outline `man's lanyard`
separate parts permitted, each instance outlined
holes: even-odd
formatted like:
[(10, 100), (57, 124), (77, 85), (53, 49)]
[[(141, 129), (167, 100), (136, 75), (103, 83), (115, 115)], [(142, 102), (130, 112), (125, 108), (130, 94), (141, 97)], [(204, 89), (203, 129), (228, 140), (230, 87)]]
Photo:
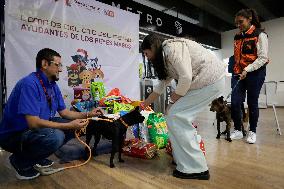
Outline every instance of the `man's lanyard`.
[(44, 91), (48, 104), (51, 111), (52, 111), (52, 105), (51, 107), (52, 101), (52, 100), (50, 96), (47, 92), (47, 90), (42, 79), (41, 78), (39, 73), (37, 71), (36, 75), (39, 80), (42, 87)]

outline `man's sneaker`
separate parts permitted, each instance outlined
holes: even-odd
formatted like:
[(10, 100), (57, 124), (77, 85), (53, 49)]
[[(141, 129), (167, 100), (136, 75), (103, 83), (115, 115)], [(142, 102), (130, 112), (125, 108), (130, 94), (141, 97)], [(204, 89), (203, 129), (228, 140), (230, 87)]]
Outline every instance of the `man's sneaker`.
[(54, 163), (54, 162), (48, 159), (44, 159), (40, 161), (35, 165), (35, 166), (39, 168), (47, 168), (53, 165)]
[(32, 167), (23, 169), (19, 169), (16, 165), (15, 163), (14, 156), (12, 155), (9, 157), (10, 163), (14, 169), (16, 173), (16, 177), (21, 180), (28, 180), (36, 178), (41, 175), (40, 174), (40, 173)]
[(256, 141), (256, 133), (255, 133), (251, 131), (250, 130), (247, 138), (247, 142), (250, 144), (254, 144)]
[(236, 140), (244, 138), (243, 137), (243, 133), (241, 131), (235, 130), (231, 133), (231, 136), (230, 136), (232, 140)]

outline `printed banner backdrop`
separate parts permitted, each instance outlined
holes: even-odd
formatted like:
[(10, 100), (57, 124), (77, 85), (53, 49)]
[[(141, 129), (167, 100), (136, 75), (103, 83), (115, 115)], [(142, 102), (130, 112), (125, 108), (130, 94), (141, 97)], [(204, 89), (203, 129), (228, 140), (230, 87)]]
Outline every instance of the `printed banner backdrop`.
[(129, 12), (92, 0), (6, 0), (5, 5), (5, 62), (7, 73), (7, 86), (8, 96), (18, 80), (36, 70), (35, 61), (36, 55), (39, 50), (43, 48), (50, 48), (55, 50), (61, 54), (63, 66), (63, 70), (60, 74), (60, 80), (57, 82), (64, 96), (66, 105), (69, 106), (74, 94), (74, 88), (86, 88), (89, 82), (98, 80), (103, 81), (107, 92), (114, 88), (119, 88), (122, 94), (131, 99), (140, 99), (139, 78), (139, 59), (139, 15)]

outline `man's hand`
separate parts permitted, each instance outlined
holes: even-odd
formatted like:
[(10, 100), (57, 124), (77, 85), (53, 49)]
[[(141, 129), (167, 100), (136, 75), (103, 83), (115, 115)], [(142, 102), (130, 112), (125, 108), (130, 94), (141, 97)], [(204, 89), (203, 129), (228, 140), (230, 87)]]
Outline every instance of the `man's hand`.
[(104, 114), (102, 110), (99, 108), (94, 108), (90, 113), (89, 111), (88, 117), (96, 117), (100, 116)]
[(89, 122), (87, 119), (76, 119), (68, 123), (71, 125), (70, 128), (71, 129), (79, 129), (83, 128), (87, 126)]
[(170, 97), (172, 102), (171, 101), (172, 104), (176, 102), (178, 99), (182, 97), (182, 96), (177, 94), (174, 92), (173, 92)]
[(240, 80), (242, 80), (246, 78), (247, 72), (248, 71), (242, 70), (244, 71), (240, 74), (238, 75), (240, 76), (239, 79)]

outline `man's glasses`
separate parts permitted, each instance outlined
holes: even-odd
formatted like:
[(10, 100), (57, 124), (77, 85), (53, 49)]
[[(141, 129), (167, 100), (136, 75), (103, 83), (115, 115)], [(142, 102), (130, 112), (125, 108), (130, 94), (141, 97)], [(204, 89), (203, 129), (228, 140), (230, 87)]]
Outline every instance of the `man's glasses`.
[(54, 63), (58, 68), (62, 68), (63, 67), (62, 63), (58, 63), (53, 61), (49, 61), (50, 63)]

